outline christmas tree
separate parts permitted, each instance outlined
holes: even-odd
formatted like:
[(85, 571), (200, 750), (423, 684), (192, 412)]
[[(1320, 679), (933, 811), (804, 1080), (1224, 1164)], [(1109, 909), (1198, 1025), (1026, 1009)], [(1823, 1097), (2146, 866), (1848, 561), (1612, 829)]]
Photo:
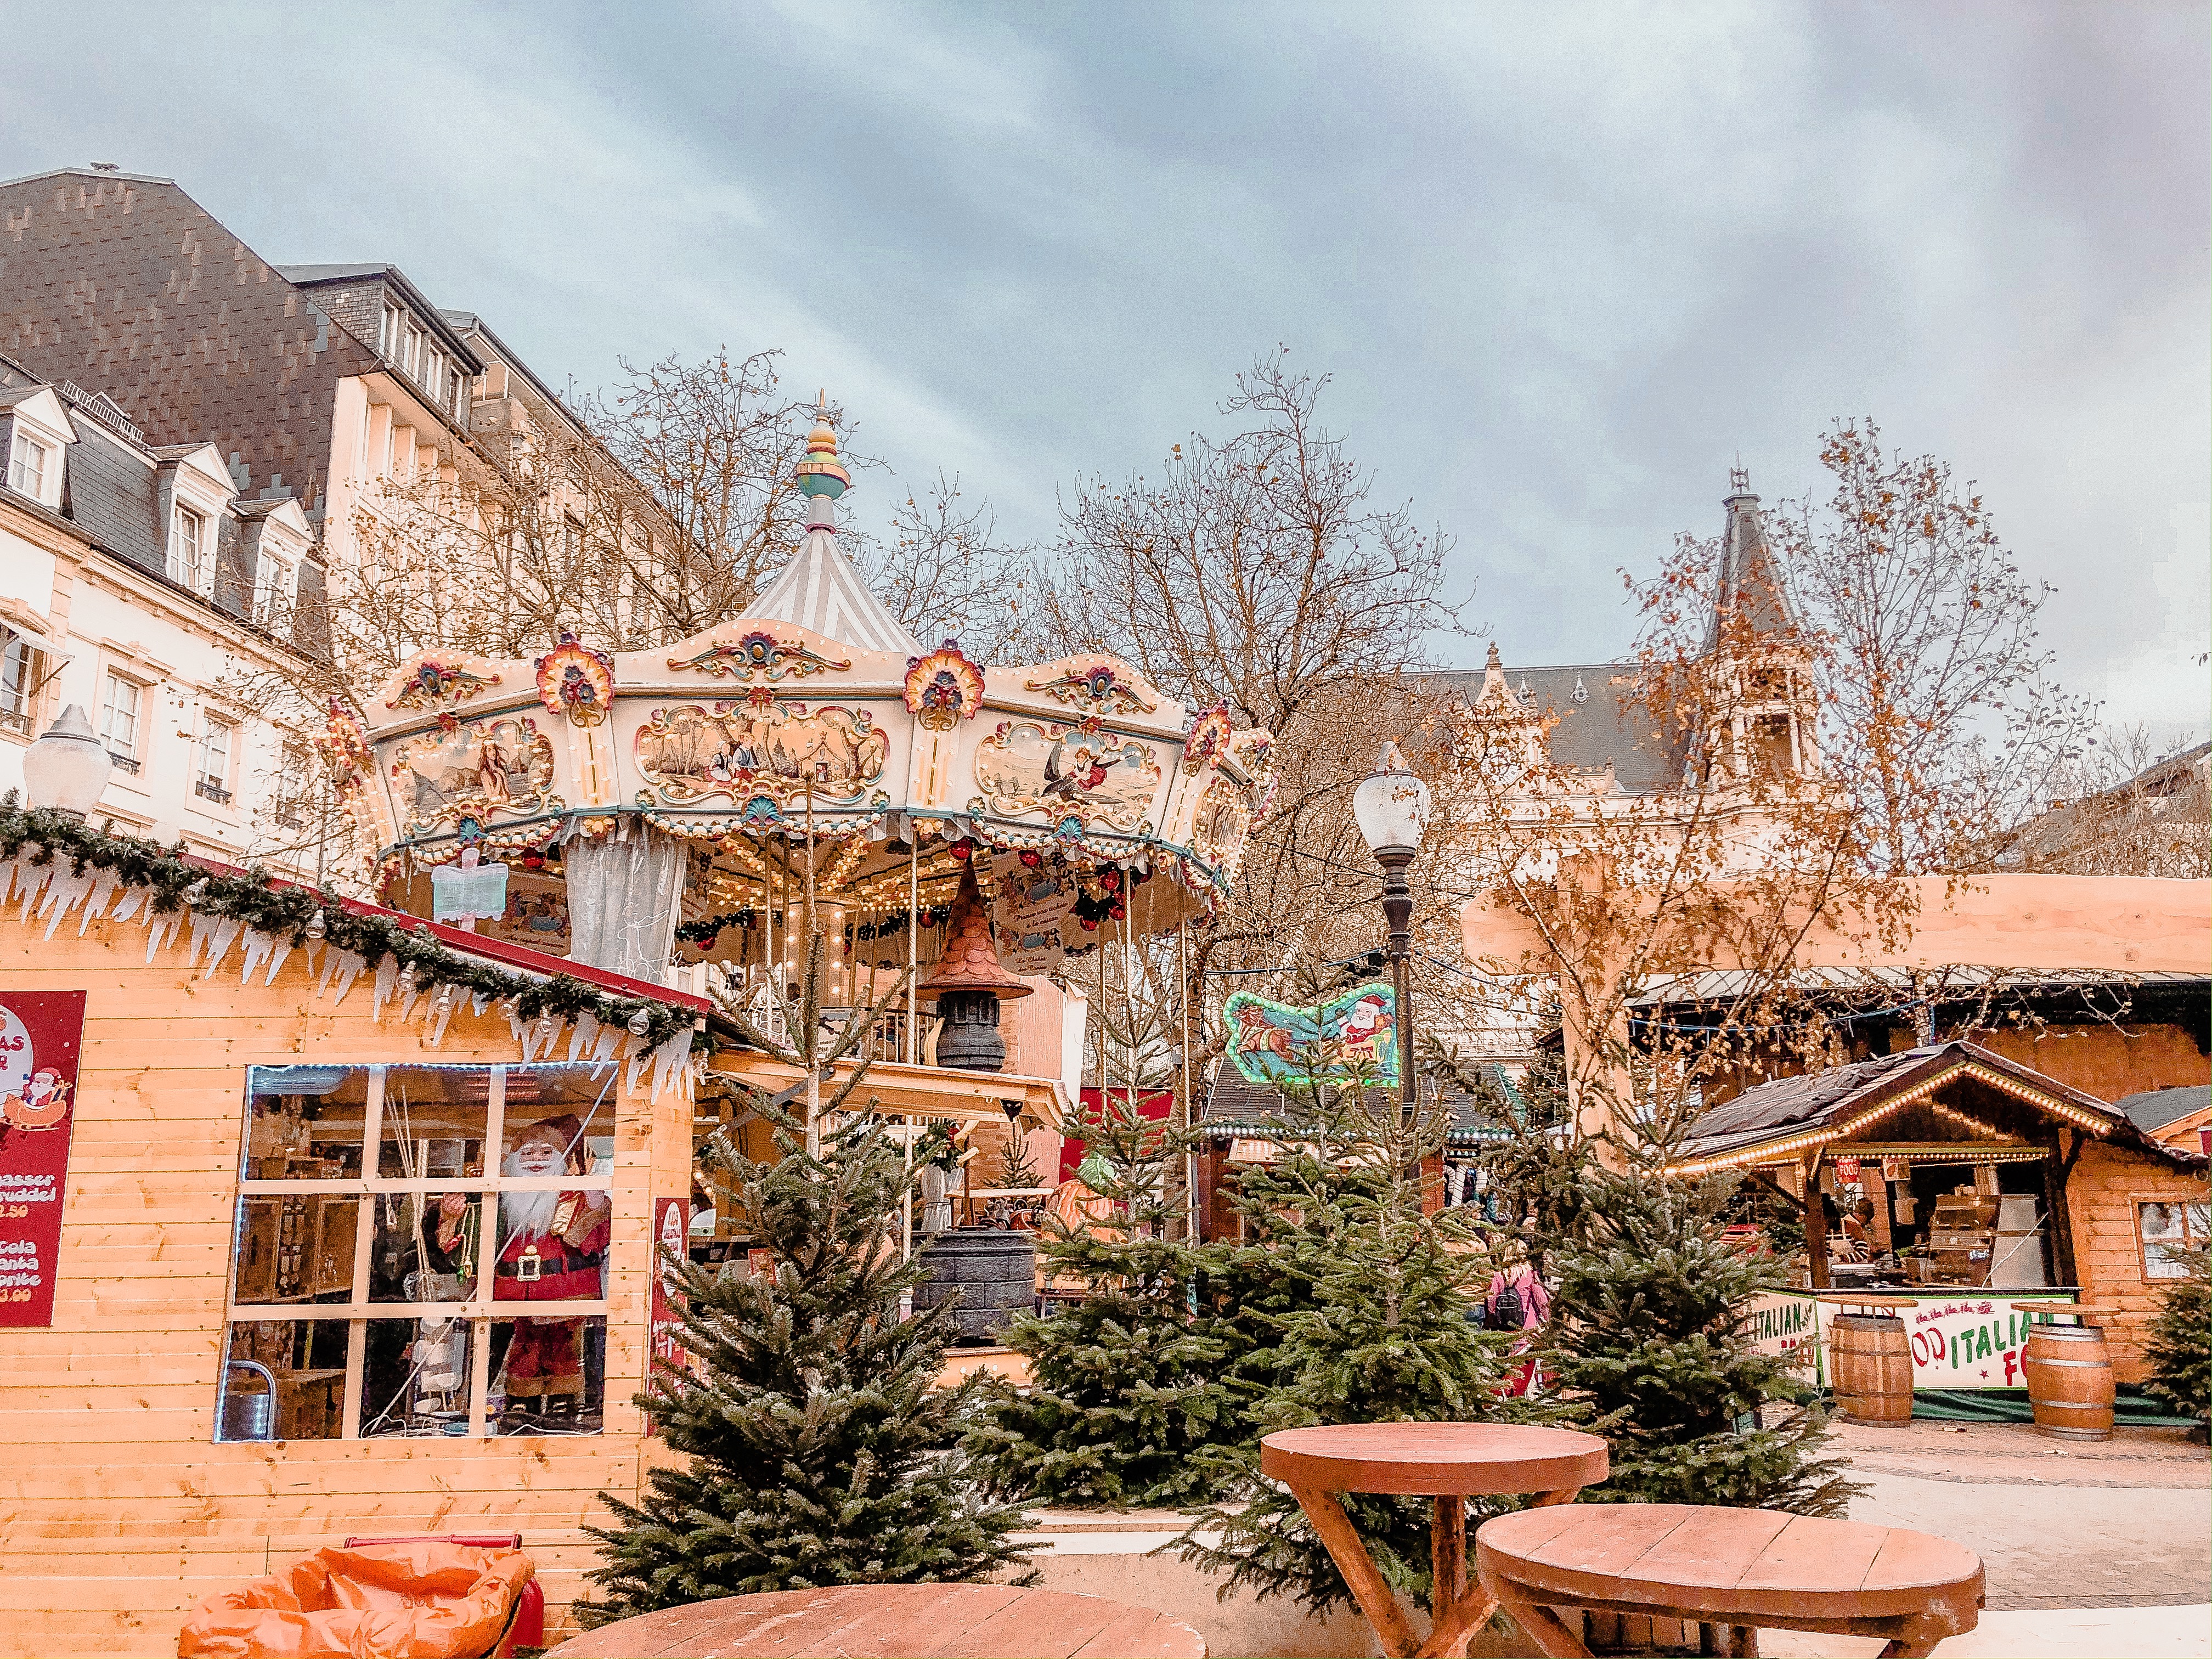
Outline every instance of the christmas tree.
[[(1229, 1358), (1223, 1384), (1241, 1402), (1244, 1433), (1206, 1458), (1222, 1501), (1200, 1513), (1175, 1548), (1188, 1559), (1228, 1576), (1227, 1588), (1291, 1595), (1320, 1611), (1350, 1594), (1293, 1497), (1259, 1474), (1260, 1438), (1280, 1428), (1377, 1421), (1547, 1420), (1557, 1414), (1547, 1403), (1500, 1397), (1504, 1353), (1511, 1338), (1483, 1332), (1467, 1316), (1490, 1272), (1467, 1208), (1423, 1214), (1416, 1161), (1442, 1144), (1435, 1115), (1402, 1124), (1395, 1090), (1376, 1089), (1369, 1069), (1331, 1079), (1310, 1054), (1284, 1091), (1289, 1106), (1277, 1160), (1244, 1173), (1236, 1200), (1245, 1237), (1224, 1247), (1207, 1287)], [(1425, 1602), (1430, 1593), (1430, 1499), (1346, 1493), (1340, 1499), (1391, 1587)]]
[[(919, 1169), (864, 1107), (840, 1120), (867, 1070), (862, 1062), (805, 1121), (782, 1115), (760, 1097), (754, 1107), (776, 1125), (775, 1161), (753, 1162), (719, 1134), (708, 1147), (720, 1182), (749, 1221), (769, 1270), (758, 1277), (734, 1277), (666, 1254), (689, 1367), (659, 1369), (638, 1401), (682, 1463), (653, 1471), (639, 1503), (601, 1493), (619, 1524), (587, 1529), (604, 1544), (603, 1565), (590, 1575), (605, 1599), (580, 1609), (593, 1624), (714, 1597), (855, 1583), (957, 1581), (978, 1579), (1018, 1559), (1008, 1540), (1020, 1511), (988, 1501), (955, 1449), (974, 1415), (979, 1387), (936, 1388), (952, 1327), (949, 1305), (901, 1320), (900, 1300), (924, 1275), (918, 1261), (900, 1256), (901, 1212)], [(839, 1052), (818, 1043), (811, 1018), (793, 1039), (819, 1086)], [(820, 939), (810, 952), (809, 985), (819, 975)]]
[(1184, 1150), (1162, 1125), (1144, 1120), (1125, 1096), (1085, 1120), (1079, 1190), (1064, 1189), (1038, 1238), (1053, 1282), (1081, 1288), (1081, 1299), (1044, 1317), (1021, 1316), (1002, 1339), (1028, 1358), (1033, 1384), (1026, 1396), (1000, 1384), (969, 1445), (996, 1489), (1057, 1504), (1142, 1507), (1181, 1505), (1208, 1495), (1208, 1474), (1197, 1455), (1238, 1427), (1230, 1398), (1212, 1380), (1226, 1351), (1194, 1310), (1204, 1293), (1208, 1252), (1166, 1237), (1164, 1167)]
[(1778, 1258), (1723, 1237), (1735, 1178), (1686, 1179), (1663, 1172), (1663, 1149), (1636, 1146), (1625, 1170), (1584, 1170), (1587, 1206), (1571, 1231), (1547, 1239), (1554, 1293), (1558, 1389), (1595, 1408), (1611, 1441), (1611, 1479), (1583, 1493), (1585, 1500), (1668, 1502), (1775, 1509), (1815, 1516), (1840, 1515), (1858, 1488), (1844, 1479), (1844, 1461), (1823, 1455), (1828, 1425), (1814, 1409), (1779, 1427), (1758, 1427), (1753, 1414), (1764, 1405), (1796, 1399), (1802, 1386), (1783, 1358), (1755, 1350), (1747, 1313), (1754, 1298), (1785, 1287), (1786, 1273)]
[(2151, 1325), (2145, 1355), (2149, 1373), (2147, 1391), (2166, 1399), (2184, 1413), (2200, 1418), (2212, 1417), (2212, 1253), (2203, 1249), (2181, 1249), (2167, 1245), (2167, 1252), (2186, 1267), (2186, 1276), (2172, 1283)]

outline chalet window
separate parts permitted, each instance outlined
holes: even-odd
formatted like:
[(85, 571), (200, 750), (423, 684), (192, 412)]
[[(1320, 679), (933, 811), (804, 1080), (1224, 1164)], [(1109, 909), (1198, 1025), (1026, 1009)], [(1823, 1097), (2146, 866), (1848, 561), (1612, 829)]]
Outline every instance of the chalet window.
[(252, 1067), (216, 1437), (297, 1439), (599, 1432), (605, 1389), (605, 1261), (612, 1207), (615, 1066), (541, 1065)]
[(207, 516), (191, 508), (181, 506), (175, 508), (167, 573), (172, 579), (204, 598), (212, 596), (213, 550)]
[(2186, 1278), (2188, 1265), (2175, 1251), (2203, 1249), (2212, 1243), (2212, 1206), (2199, 1202), (2138, 1200), (2136, 1210), (2144, 1278), (2148, 1280)]
[(8, 484), (10, 489), (44, 505), (46, 501), (46, 489), (48, 470), (52, 462), (50, 447), (29, 436), (18, 427), (10, 443), (9, 455)]
[(32, 726), (32, 703), (38, 684), (39, 651), (26, 638), (9, 629), (0, 629), (0, 727), (27, 734)]
[(233, 798), (229, 779), (234, 727), (228, 722), (210, 714), (205, 718), (198, 750), (194, 790), (200, 798), (222, 805), (229, 805)]
[(106, 675), (103, 694), (101, 735), (111, 757), (130, 763), (131, 771), (137, 769), (141, 685), (112, 671)]

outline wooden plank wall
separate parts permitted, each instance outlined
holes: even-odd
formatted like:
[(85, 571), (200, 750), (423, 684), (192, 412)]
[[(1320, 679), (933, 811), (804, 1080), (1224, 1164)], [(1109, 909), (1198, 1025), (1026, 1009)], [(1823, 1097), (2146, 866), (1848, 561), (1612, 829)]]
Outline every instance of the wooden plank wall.
[(2144, 1355), (2150, 1325), (2172, 1282), (2145, 1280), (2135, 1208), (2142, 1200), (2203, 1204), (2209, 1198), (2206, 1176), (2138, 1152), (2093, 1140), (2084, 1146), (2066, 1186), (2076, 1264), (2084, 1302), (2102, 1308), (2108, 1349), (2118, 1380), (2136, 1385), (2148, 1375)]
[(427, 1044), (421, 1018), (399, 1025), (395, 1000), (374, 1023), (367, 975), (340, 1007), (316, 997), (306, 952), (295, 951), (270, 987), (240, 985), (239, 955), (204, 979), (188, 967), (188, 929), (147, 963), (145, 931), (135, 922), (94, 921), (80, 939), (73, 916), (47, 942), (9, 908), (0, 915), (0, 985), (20, 990), (85, 989), (89, 995), (52, 1328), (0, 1331), (0, 1401), (11, 1443), (0, 1478), (0, 1656), (172, 1654), (183, 1616), (198, 1596), (257, 1577), (294, 1554), (360, 1533), (520, 1531), (538, 1564), (558, 1633), (594, 1555), (580, 1527), (603, 1516), (597, 1493), (636, 1492), (648, 1446), (629, 1397), (644, 1373), (651, 1197), (687, 1193), (690, 1106), (672, 1091), (655, 1104), (625, 1095), (617, 1115), (605, 1434), (492, 1440), (212, 1443), (247, 1066), (257, 1063), (510, 1062), (521, 1059), (504, 1016), (457, 1009), (443, 1044)]

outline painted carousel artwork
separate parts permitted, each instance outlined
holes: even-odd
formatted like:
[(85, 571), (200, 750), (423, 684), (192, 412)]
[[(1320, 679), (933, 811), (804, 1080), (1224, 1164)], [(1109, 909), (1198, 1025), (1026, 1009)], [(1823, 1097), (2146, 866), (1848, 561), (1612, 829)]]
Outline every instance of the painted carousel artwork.
[(614, 948), (601, 895), (618, 890), (669, 919), (659, 945), (619, 971), (719, 963), (755, 993), (780, 1002), (793, 948), (792, 897), (811, 885), (843, 930), (835, 969), (848, 986), (935, 959), (961, 880), (973, 871), (1003, 950), (1033, 973), (1104, 940), (1154, 936), (1206, 915), (1229, 892), (1272, 782), (1267, 733), (1235, 728), (1225, 708), (1187, 708), (1124, 660), (1097, 650), (1040, 664), (978, 662), (949, 638), (928, 647), (868, 589), (837, 545), (836, 503), (849, 484), (826, 418), (811, 433), (795, 481), (807, 501), (805, 533), (791, 561), (739, 613), (684, 638), (617, 652), (565, 632), (516, 661), (488, 662), (434, 651), (405, 664), (325, 739), (335, 768), (359, 782), (346, 796), (380, 899), (428, 915), (432, 868), (458, 861), (470, 846), (514, 866), (513, 902), (483, 928), (520, 944), (537, 939), (590, 963)]
[(874, 726), (869, 710), (748, 701), (656, 709), (635, 738), (638, 769), (661, 803), (684, 806), (719, 797), (739, 803), (763, 795), (785, 807), (812, 797), (831, 804), (860, 799), (881, 781), (890, 750), (887, 734)]
[(982, 801), (989, 811), (1012, 815), (1037, 811), (1098, 821), (1119, 830), (1137, 830), (1146, 823), (1162, 775), (1152, 746), (1086, 725), (1071, 727), (1054, 722), (1003, 722), (978, 748), (975, 771)]
[(551, 744), (532, 718), (519, 716), (462, 721), (447, 715), (430, 730), (398, 744), (389, 772), (410, 834), (418, 835), (475, 820), (477, 825), (561, 811), (563, 803), (552, 789), (555, 765)]

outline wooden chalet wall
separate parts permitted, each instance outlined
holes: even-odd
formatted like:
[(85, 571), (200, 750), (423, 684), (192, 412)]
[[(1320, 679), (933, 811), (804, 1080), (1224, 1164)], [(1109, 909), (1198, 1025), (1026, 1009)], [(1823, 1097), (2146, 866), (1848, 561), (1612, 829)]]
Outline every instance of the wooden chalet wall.
[(306, 951), (295, 951), (269, 985), (240, 982), (238, 951), (207, 978), (189, 965), (190, 929), (147, 959), (148, 932), (137, 921), (64, 920), (50, 941), (11, 904), (0, 913), (0, 986), (17, 991), (85, 990), (88, 998), (52, 1329), (0, 1329), (0, 1405), (12, 1442), (0, 1476), (0, 1656), (169, 1654), (191, 1602), (348, 1534), (520, 1530), (550, 1601), (549, 1640), (565, 1628), (595, 1551), (579, 1528), (605, 1516), (597, 1492), (635, 1493), (650, 1453), (629, 1398), (645, 1373), (650, 1199), (687, 1193), (692, 1107), (680, 1091), (618, 1096), (604, 1434), (593, 1437), (213, 1443), (249, 1065), (516, 1062), (524, 1058), (502, 1013), (458, 1008), (442, 1043), (427, 1042), (421, 1016), (401, 1024), (396, 999), (377, 1023), (365, 979), (341, 1005), (317, 996)]
[(2067, 1208), (2082, 1302), (2100, 1308), (2115, 1375), (2123, 1382), (2138, 1384), (2145, 1378), (2144, 1350), (2149, 1321), (2158, 1313), (2172, 1280), (2146, 1280), (2137, 1231), (2136, 1204), (2142, 1201), (2204, 1204), (2208, 1199), (2207, 1177), (2202, 1168), (2185, 1169), (2162, 1158), (2097, 1141), (2084, 1146), (2067, 1183)]

